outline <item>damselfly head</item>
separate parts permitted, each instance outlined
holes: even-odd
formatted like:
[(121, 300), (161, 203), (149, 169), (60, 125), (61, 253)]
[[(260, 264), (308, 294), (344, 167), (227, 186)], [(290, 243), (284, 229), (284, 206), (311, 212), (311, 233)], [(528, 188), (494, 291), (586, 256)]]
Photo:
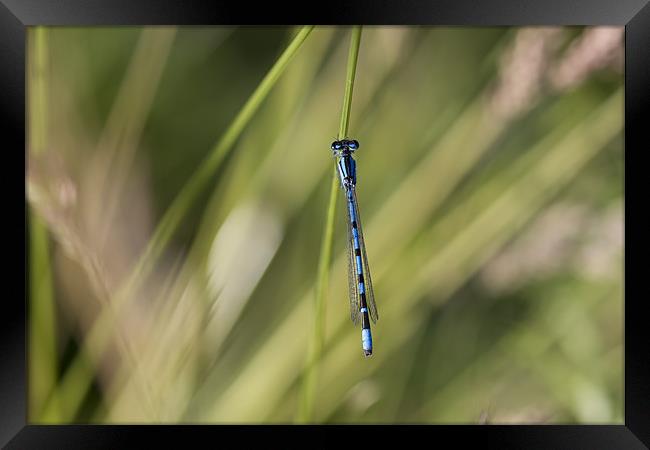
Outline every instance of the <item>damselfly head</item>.
[(345, 140), (338, 141), (334, 141), (331, 145), (331, 149), (334, 151), (345, 149), (348, 149), (353, 151), (359, 148), (359, 142), (356, 140), (351, 140), (343, 139)]

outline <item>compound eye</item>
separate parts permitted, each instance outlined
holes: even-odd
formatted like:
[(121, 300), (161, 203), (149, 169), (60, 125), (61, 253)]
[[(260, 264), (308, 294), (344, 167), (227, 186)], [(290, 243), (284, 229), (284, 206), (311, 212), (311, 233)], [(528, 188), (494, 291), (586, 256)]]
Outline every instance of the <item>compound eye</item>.
[(338, 150), (342, 147), (340, 142), (338, 141), (334, 141), (331, 145), (331, 149), (334, 150)]
[(359, 143), (357, 140), (353, 140), (348, 142), (348, 147), (353, 150), (355, 150), (359, 148)]

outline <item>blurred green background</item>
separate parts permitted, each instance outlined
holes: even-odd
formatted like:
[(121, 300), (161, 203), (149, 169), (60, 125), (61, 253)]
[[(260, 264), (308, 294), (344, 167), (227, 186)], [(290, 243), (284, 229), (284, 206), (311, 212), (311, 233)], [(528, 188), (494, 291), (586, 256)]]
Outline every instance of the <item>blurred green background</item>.
[[(363, 27), (348, 136), (358, 139), (358, 194), (380, 320), (373, 328), (375, 351), (371, 359), (362, 357), (360, 331), (349, 322), (345, 214), (339, 194), (324, 311), (315, 314), (314, 292), (334, 164), (329, 145), (337, 136), (345, 83), (350, 27), (316, 27), (310, 32), (294, 27), (40, 27), (28, 29), (29, 142), (26, 181), (29, 205), (29, 420), (33, 423), (180, 423), (623, 423), (622, 333), (623, 319), (623, 165), (622, 28), (497, 28)], [(324, 326), (323, 345), (312, 366), (308, 361), (316, 323)], [(292, 42), (287, 59), (275, 63)]]

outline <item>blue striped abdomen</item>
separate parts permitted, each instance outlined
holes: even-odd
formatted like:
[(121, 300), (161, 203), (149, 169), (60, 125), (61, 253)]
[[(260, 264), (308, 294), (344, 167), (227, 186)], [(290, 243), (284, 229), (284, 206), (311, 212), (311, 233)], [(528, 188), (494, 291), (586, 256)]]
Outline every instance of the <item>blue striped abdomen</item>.
[(366, 292), (364, 278), (364, 271), (361, 253), (361, 248), (359, 232), (358, 218), (356, 212), (355, 198), (352, 188), (347, 190), (347, 201), (348, 205), (352, 239), (352, 244), (354, 255), (354, 263), (356, 267), (357, 284), (359, 299), (359, 311), (362, 321), (362, 347), (365, 355), (369, 357), (372, 353), (372, 337), (370, 329), (370, 323), (368, 310), (366, 302)]

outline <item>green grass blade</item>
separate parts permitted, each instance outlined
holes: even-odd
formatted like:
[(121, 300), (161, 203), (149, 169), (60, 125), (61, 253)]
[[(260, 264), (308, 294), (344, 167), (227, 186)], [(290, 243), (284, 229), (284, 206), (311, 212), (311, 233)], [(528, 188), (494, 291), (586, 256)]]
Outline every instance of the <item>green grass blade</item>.
[[(314, 392), (316, 384), (316, 370), (323, 348), (325, 329), (326, 305), (325, 301), (327, 288), (329, 281), (329, 273), (331, 265), (334, 224), (338, 195), (338, 182), (336, 170), (332, 174), (326, 224), (323, 232), (315, 291), (313, 335), (310, 344), (307, 366), (303, 380), (300, 405), (298, 413), (297, 421), (302, 423), (310, 421), (312, 415)], [(362, 28), (357, 26), (352, 29), (348, 59), (345, 89), (338, 138), (342, 139), (347, 136), (355, 76)]]
[(351, 106), (356, 69), (362, 29), (360, 26), (356, 26), (352, 30), (348, 59), (345, 90), (339, 130), (338, 139), (342, 139), (346, 137), (349, 125), (349, 118), (351, 110)]
[[(51, 394), (56, 384), (57, 368), (56, 320), (52, 273), (50, 262), (49, 240), (46, 224), (30, 209), (30, 222), (29, 231), (30, 281), (28, 341), (29, 349), (29, 371), (28, 408), (29, 420), (36, 420), (40, 415), (45, 401)], [(47, 44), (47, 30), (43, 27), (35, 27), (28, 32), (30, 74), (29, 107), (29, 132), (30, 152), (32, 156), (41, 155), (45, 152), (47, 137), (47, 117), (46, 74), (48, 61)], [(57, 409), (53, 408), (55, 420), (59, 419)]]

